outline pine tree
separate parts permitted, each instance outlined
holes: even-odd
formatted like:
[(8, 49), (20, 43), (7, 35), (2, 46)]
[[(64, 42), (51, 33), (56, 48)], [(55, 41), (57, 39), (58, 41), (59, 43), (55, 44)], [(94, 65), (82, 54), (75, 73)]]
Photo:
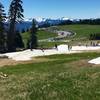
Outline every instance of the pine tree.
[(16, 48), (24, 48), (24, 43), (22, 39), (21, 35), (19, 31), (16, 31), (15, 44), (14, 44)]
[(22, 7), (22, 3), (24, 3), (20, 0), (12, 0), (11, 5), (10, 3), (9, 14), (9, 20), (10, 22), (8, 36), (8, 51), (11, 52), (16, 50), (16, 47), (14, 45), (16, 41), (15, 40), (16, 28), (16, 24), (17, 22), (22, 20), (24, 16), (23, 15), (23, 11), (24, 11)]
[(30, 36), (30, 49), (34, 49), (37, 48), (38, 45), (37, 40), (37, 30), (36, 23), (35, 19), (33, 19), (32, 24), (32, 28), (30, 30), (31, 35)]
[(6, 16), (4, 12), (4, 8), (2, 4), (0, 2), (0, 52), (5, 52), (6, 47), (5, 46), (6, 42), (5, 37), (5, 30), (4, 23)]

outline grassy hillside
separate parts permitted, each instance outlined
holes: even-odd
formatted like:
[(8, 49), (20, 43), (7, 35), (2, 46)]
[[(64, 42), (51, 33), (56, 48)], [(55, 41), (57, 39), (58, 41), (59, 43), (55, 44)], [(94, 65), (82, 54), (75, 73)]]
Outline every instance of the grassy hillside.
[[(49, 32), (42, 30), (38, 30), (37, 34), (38, 40), (43, 39), (51, 38), (52, 37), (56, 37), (57, 35), (57, 34), (50, 32)], [(25, 44), (26, 44), (28, 39), (29, 39), (30, 35), (30, 33), (28, 32), (24, 32), (26, 33), (22, 33), (22, 37)]]
[(51, 48), (55, 46), (56, 43), (57, 45), (64, 44), (68, 44), (65, 42), (39, 42), (39, 46), (43, 45), (41, 46), (44, 48)]
[[(89, 35), (92, 33), (100, 33), (100, 25), (61, 25), (63, 26), (50, 27), (51, 30), (56, 30), (54, 29), (61, 30), (67, 30), (75, 32), (77, 34), (75, 36), (66, 38), (66, 40), (70, 40), (69, 44), (74, 45), (78, 45), (79, 41), (80, 42), (83, 44), (88, 44), (90, 42), (89, 39)], [(48, 38), (57, 36), (57, 34), (54, 34), (54, 33), (41, 30), (39, 31), (38, 32), (38, 37), (39, 41), (41, 39), (47, 39)], [(44, 45), (42, 46), (48, 48), (49, 47), (53, 47), (55, 43), (58, 44), (63, 44), (61, 43), (67, 44), (67, 41), (66, 43), (62, 42), (40, 42), (39, 45)], [(23, 33), (22, 35), (24, 42), (25, 44), (26, 42), (29, 37), (29, 33), (25, 32), (27, 33)]]
[(91, 33), (100, 33), (100, 25), (66, 25), (62, 26), (58, 26), (59, 29), (64, 30), (70, 30), (76, 33), (76, 36), (73, 38), (88, 38)]
[(39, 41), (41, 39), (47, 39), (52, 37), (56, 37), (58, 35), (55, 33), (49, 32), (47, 31), (41, 30), (37, 32), (38, 37)]
[[(71, 42), (64, 42), (66, 43), (62, 42), (54, 42), (57, 44), (61, 44), (65, 43), (63, 44), (77, 45), (80, 43), (83, 45), (90, 45), (91, 40), (90, 42), (89, 37), (92, 32), (93, 33), (100, 33), (100, 25), (61, 25), (63, 26), (50, 27), (51, 30), (55, 29), (60, 30), (71, 31), (75, 33), (76, 33), (76, 35), (71, 37), (66, 38), (65, 40), (69, 40)], [(46, 43), (41, 43), (43, 44), (50, 47), (51, 45), (51, 47), (55, 44), (51, 42), (47, 43), (45, 42)], [(98, 41), (94, 41), (92, 42), (96, 42)]]
[(37, 60), (39, 59), (40, 61), (44, 60), (45, 61), (41, 62), (36, 63), (34, 62), (30, 64), (21, 65), (11, 66), (7, 66), (0, 68), (0, 72), (2, 72), (8, 75), (8, 78), (2, 79), (4, 78), (0, 78), (0, 99), (3, 100), (99, 100), (100, 98), (100, 65), (97, 66), (88, 64), (87, 62), (91, 59), (99, 56), (100, 54), (100, 53), (94, 53), (83, 53), (79, 54), (61, 55), (56, 55), (44, 57), (36, 58)]

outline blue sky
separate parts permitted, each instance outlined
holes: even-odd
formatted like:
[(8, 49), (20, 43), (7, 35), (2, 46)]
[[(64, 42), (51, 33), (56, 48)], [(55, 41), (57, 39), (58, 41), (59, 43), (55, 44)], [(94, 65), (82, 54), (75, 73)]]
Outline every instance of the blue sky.
[[(66, 17), (71, 18), (96, 18), (100, 17), (100, 0), (21, 0), (23, 1), (24, 15), (27, 18), (39, 17), (52, 18)], [(2, 3), (5, 7), (6, 13), (7, 11), (11, 0), (1, 0)]]

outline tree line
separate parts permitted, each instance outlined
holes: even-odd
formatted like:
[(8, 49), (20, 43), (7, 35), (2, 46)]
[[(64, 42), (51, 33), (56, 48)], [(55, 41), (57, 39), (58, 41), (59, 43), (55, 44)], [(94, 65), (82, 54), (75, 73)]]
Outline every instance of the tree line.
[(78, 24), (83, 24), (96, 25), (100, 25), (100, 18), (96, 18), (98, 19), (83, 19), (75, 20), (71, 21), (73, 20), (67, 20), (63, 21), (58, 25), (65, 25)]
[[(23, 3), (22, 0), (12, 0), (9, 7), (8, 16), (6, 16), (3, 4), (0, 1), (0, 53), (8, 52), (12, 52), (16, 51), (16, 48), (24, 48), (24, 44), (20, 33), (17, 29), (16, 31), (16, 23), (21, 22), (19, 21), (23, 20), (24, 16), (23, 14), (24, 10), (22, 6)], [(34, 18), (33, 21), (32, 28), (30, 30), (31, 36), (30, 34), (30, 39), (29, 39), (27, 44), (28, 44), (27, 48), (36, 48), (37, 46), (37, 30)], [(7, 17), (9, 22), (8, 24), (8, 28), (6, 28), (5, 21)]]
[(58, 23), (51, 24), (51, 23), (47, 22), (43, 23), (45, 24), (39, 25), (39, 28), (44, 28), (57, 25), (69, 25), (82, 24), (95, 25), (100, 25), (100, 18), (96, 18), (98, 19), (85, 19), (73, 20), (67, 19), (69, 20), (63, 20)]

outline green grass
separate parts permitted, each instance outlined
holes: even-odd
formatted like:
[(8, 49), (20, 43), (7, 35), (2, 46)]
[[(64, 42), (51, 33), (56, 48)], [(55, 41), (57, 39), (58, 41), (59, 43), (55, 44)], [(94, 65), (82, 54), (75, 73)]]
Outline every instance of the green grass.
[(68, 44), (65, 42), (40, 42), (38, 43), (41, 48), (41, 44), (43, 48), (51, 48), (55, 46), (56, 43), (58, 45), (63, 44)]
[[(69, 44), (74, 45), (78, 45), (79, 41), (80, 42), (84, 45), (85, 44), (90, 44), (89, 35), (92, 33), (100, 33), (100, 25), (64, 25), (60, 26), (55, 27), (57, 28), (50, 27), (51, 30), (57, 29), (60, 30), (68, 30), (72, 31), (76, 33), (76, 35), (71, 37), (66, 38), (66, 39), (71, 41), (70, 42)], [(58, 35), (51, 32), (48, 32), (43, 30), (39, 30), (37, 33), (39, 34), (37, 34), (38, 36), (39, 41), (41, 39), (45, 39), (53, 37), (55, 37)], [(41, 45), (42, 45), (47, 48), (49, 47), (53, 47), (55, 43), (58, 44), (62, 44), (65, 42), (52, 42), (54, 43), (50, 42), (42, 42), (38, 44)], [(25, 32), (27, 33), (23, 33), (22, 36), (25, 44), (26, 44), (29, 37), (29, 33)]]
[[(63, 25), (61, 26), (57, 26), (56, 29), (60, 30), (64, 30), (71, 31), (75, 33), (76, 33), (76, 35), (71, 37), (65, 38), (68, 40), (70, 40), (69, 44), (74, 45), (78, 45), (80, 42), (82, 45), (86, 45), (87, 43), (89, 46), (91, 41), (89, 39), (90, 34), (93, 33), (100, 33), (100, 25)], [(53, 28), (54, 27), (49, 28), (52, 30)], [(96, 42), (98, 41), (93, 41)]]
[(42, 30), (40, 30), (40, 32), (39, 30), (37, 34), (38, 36), (39, 41), (41, 39), (47, 39), (52, 37), (56, 37), (57, 35), (57, 34), (50, 32)]
[(100, 33), (100, 25), (66, 25), (62, 26), (57, 27), (62, 30), (70, 30), (76, 33), (76, 36), (73, 38), (88, 38), (91, 33)]
[[(57, 34), (49, 32), (42, 30), (38, 30), (37, 35), (38, 40), (51, 38), (52, 37), (56, 37), (57, 35)], [(24, 32), (26, 33), (22, 33), (22, 37), (25, 44), (26, 44), (28, 39), (29, 39), (30, 35), (30, 33), (28, 32)]]
[[(13, 66), (7, 66), (0, 68), (0, 72), (6, 73), (8, 76), (8, 78), (4, 79), (0, 78), (0, 99), (3, 100), (99, 100), (100, 98), (100, 66), (96, 66), (98, 67), (88, 64), (87, 65), (87, 60), (89, 60), (99, 56), (100, 54), (100, 53), (94, 53), (96, 52), (92, 53), (83, 53), (79, 54), (61, 55), (56, 55), (50, 56), (40, 57), (41, 59), (44, 58), (48, 59), (48, 61), (37, 63), (34, 62), (30, 64), (24, 64)], [(85, 64), (81, 62), (81, 60), (86, 60)]]
[(27, 44), (27, 42), (30, 37), (30, 33), (29, 32), (26, 32), (21, 34), (22, 36), (22, 37), (24, 44)]
[[(86, 44), (90, 45), (91, 41), (89, 39), (90, 34), (93, 33), (100, 33), (100, 25), (64, 25), (60, 26), (55, 27), (57, 28), (52, 27), (48, 28), (52, 30), (54, 29), (61, 30), (68, 30), (76, 33), (76, 35), (71, 37), (65, 38), (65, 40), (70, 40), (70, 42), (69, 43), (65, 42), (42, 42), (38, 44), (43, 44), (45, 48), (46, 47), (53, 47), (55, 43), (59, 45), (59, 44), (63, 44), (78, 45), (80, 42), (82, 45), (86, 45)], [(95, 41), (93, 42), (98, 42), (96, 41)]]

